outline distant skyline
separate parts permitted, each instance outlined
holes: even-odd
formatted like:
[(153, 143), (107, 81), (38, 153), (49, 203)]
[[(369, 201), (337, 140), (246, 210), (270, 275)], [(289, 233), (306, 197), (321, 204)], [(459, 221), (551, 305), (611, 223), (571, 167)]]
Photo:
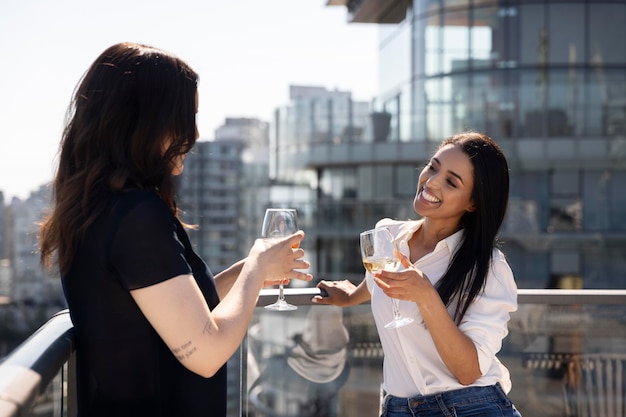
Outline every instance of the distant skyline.
[(240, 0), (218, 1), (112, 0), (105, 3), (95, 3), (78, 0), (29, 0), (22, 2), (6, 2), (0, 6), (0, 54), (3, 64), (0, 68), (0, 188), (8, 202), (13, 197), (25, 198), (33, 191), (52, 179), (66, 111), (76, 84), (92, 62), (107, 47), (122, 40), (149, 44), (173, 52), (192, 66), (200, 75), (200, 104), (198, 119), (201, 140), (213, 139), (215, 130), (228, 117), (254, 117), (270, 122), (274, 109), (288, 104), (289, 85), (309, 85), (352, 92), (355, 100), (372, 100), (377, 90), (378, 27), (373, 24), (348, 24), (346, 7), (326, 7), (327, 0)]

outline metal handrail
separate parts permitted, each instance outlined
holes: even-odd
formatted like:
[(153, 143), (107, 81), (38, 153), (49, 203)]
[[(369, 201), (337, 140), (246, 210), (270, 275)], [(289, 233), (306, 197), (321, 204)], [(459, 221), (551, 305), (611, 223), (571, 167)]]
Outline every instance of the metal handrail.
[[(76, 417), (76, 396), (74, 359), (74, 331), (68, 310), (64, 310), (57, 313), (0, 363), (0, 417), (26, 417), (39, 397), (66, 363), (69, 363), (68, 372), (67, 417)], [(518, 304), (574, 305), (581, 304), (626, 305), (626, 290), (593, 290), (519, 289), (518, 294)], [(287, 288), (284, 293), (291, 303), (298, 305), (311, 305), (311, 297), (322, 294), (318, 288)], [(259, 297), (257, 307), (272, 303), (278, 295), (278, 289), (263, 289)]]
[[(70, 360), (74, 351), (74, 329), (67, 309), (57, 313), (20, 345), (0, 363), (0, 417), (16, 417), (27, 416), (39, 397), (66, 363)], [(71, 396), (68, 405), (68, 416), (73, 416), (70, 411), (74, 412), (71, 405)], [(73, 373), (73, 369), (69, 369), (67, 373)], [(70, 389), (73, 396), (75, 390)]]
[[(518, 289), (518, 304), (533, 304), (564, 305), (583, 304), (622, 305), (626, 304), (626, 289), (621, 290), (585, 289), (574, 290), (564, 289)], [(321, 295), (319, 288), (286, 288), (284, 291), (285, 297), (288, 297), (291, 303), (297, 305), (308, 305), (312, 304), (311, 299), (314, 295)], [(272, 303), (273, 299), (278, 296), (278, 289), (263, 289), (257, 302), (257, 306), (261, 306)]]

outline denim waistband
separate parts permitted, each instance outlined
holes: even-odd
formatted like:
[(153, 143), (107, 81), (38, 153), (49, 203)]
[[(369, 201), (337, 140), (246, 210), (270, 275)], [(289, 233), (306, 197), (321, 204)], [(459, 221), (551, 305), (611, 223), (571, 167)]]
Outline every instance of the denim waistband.
[(420, 395), (408, 398), (397, 397), (387, 394), (384, 399), (384, 407), (390, 410), (392, 409), (397, 412), (413, 410), (441, 409), (442, 407), (457, 407), (474, 403), (489, 402), (496, 401), (511, 406), (511, 401), (502, 389), (499, 383), (495, 385), (478, 387), (476, 386), (463, 388), (424, 396)]

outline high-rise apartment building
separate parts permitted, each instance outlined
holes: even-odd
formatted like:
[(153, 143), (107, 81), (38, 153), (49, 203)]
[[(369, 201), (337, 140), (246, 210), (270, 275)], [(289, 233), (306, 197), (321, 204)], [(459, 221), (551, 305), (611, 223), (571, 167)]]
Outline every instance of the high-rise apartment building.
[(268, 172), (268, 123), (254, 118), (227, 118), (224, 124), (215, 130), (215, 141), (198, 141), (186, 159), (184, 171), (179, 180), (178, 198), (183, 212), (182, 218), (187, 223), (198, 227), (194, 230), (189, 230), (190, 239), (200, 257), (206, 262), (214, 273), (218, 273), (238, 260), (246, 256), (254, 238), (258, 235), (267, 198)]
[(510, 209), (499, 237), (521, 288), (623, 288), (626, 283), (626, 194), (623, 186), (626, 178), (626, 1), (499, 0), (357, 1), (329, 0), (328, 5), (346, 5), (350, 22), (379, 24), (379, 91), (372, 110), (370, 135), (341, 135), (353, 131), (350, 119), (338, 122), (324, 105), (312, 99), (295, 99), (288, 110), (277, 112), (269, 169), (275, 182), (312, 185), (316, 195), (308, 209), (315, 217), (307, 231), (307, 240), (314, 239), (316, 276), (362, 277), (357, 238), (359, 231), (372, 227), (380, 217), (416, 218), (411, 205), (419, 172), (441, 140), (454, 133), (469, 129), (486, 132), (502, 146), (509, 160), (511, 173)]
[(187, 230), (191, 241), (197, 253), (210, 267), (214, 274), (220, 272), (241, 258), (239, 237), (237, 227), (241, 203), (240, 187), (242, 173), (241, 152), (244, 144), (239, 141), (230, 140), (226, 141), (203, 141), (197, 142), (191, 153), (187, 156), (183, 173), (180, 180), (178, 193), (183, 222), (196, 226), (197, 230)]
[(50, 205), (51, 193), (49, 186), (45, 185), (31, 193), (29, 197), (23, 200), (14, 197), (8, 207), (10, 214), (10, 221), (8, 227), (10, 231), (9, 237), (11, 250), (9, 256), (9, 262), (12, 279), (11, 288), (11, 301), (19, 303), (24, 303), (61, 306), (65, 304), (59, 274), (55, 271), (47, 271), (41, 268), (38, 247), (38, 224), (43, 218)]
[[(215, 141), (198, 141), (185, 160), (185, 168), (179, 180), (178, 200), (183, 211), (182, 219), (187, 223), (197, 226), (197, 230), (187, 230), (191, 241), (197, 253), (207, 264), (215, 275), (245, 256), (254, 238), (258, 236), (265, 206), (268, 182), (268, 123), (254, 118), (227, 118), (222, 126), (215, 130)], [(241, 404), (240, 388), (242, 372), (241, 363), (241, 354), (238, 350), (228, 361), (228, 405), (229, 414), (237, 412)]]

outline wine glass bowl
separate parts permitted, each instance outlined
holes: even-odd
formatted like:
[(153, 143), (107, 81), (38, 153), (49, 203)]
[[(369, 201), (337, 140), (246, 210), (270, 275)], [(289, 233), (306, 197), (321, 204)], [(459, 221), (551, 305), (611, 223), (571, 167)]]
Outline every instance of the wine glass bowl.
[[(371, 273), (381, 270), (397, 271), (400, 266), (400, 262), (396, 255), (397, 247), (393, 236), (388, 228), (382, 227), (377, 228), (365, 231), (360, 234), (360, 245), (363, 264), (367, 271)], [(393, 320), (385, 325), (385, 328), (395, 328), (404, 326), (414, 321), (412, 317), (406, 317), (402, 316), (399, 310), (399, 300), (395, 298), (391, 298), (394, 316)]]
[[(289, 236), (298, 231), (296, 210), (283, 208), (267, 208), (265, 214), (262, 226), (261, 237), (265, 239), (275, 239)], [(279, 296), (275, 303), (265, 306), (266, 310), (287, 311), (296, 310), (297, 306), (290, 304), (285, 300), (284, 293), (284, 287), (282, 283), (279, 286)]]

